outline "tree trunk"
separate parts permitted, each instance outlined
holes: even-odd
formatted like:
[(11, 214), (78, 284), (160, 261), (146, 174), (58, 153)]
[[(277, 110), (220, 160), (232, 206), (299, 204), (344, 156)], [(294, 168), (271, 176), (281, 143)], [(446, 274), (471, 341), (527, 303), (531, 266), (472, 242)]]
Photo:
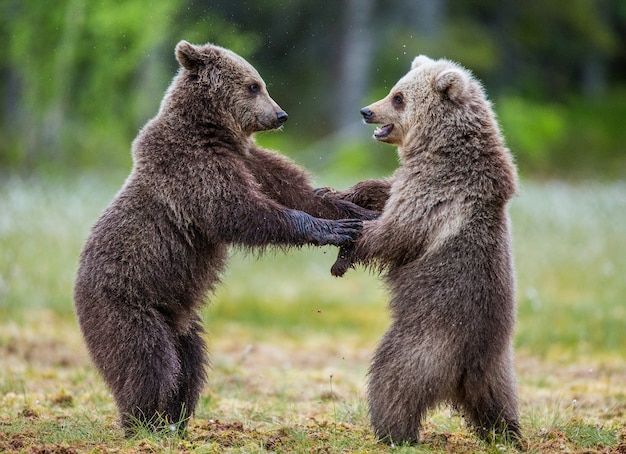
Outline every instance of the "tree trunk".
[[(335, 89), (335, 99), (333, 115), (334, 124), (338, 129), (357, 124), (360, 118), (359, 111), (368, 86), (368, 77), (371, 63), (373, 38), (370, 26), (370, 19), (375, 0), (344, 0), (343, 34), (340, 52), (338, 56), (339, 62), (338, 78)], [(344, 132), (349, 135), (353, 133), (352, 128), (348, 127)]]

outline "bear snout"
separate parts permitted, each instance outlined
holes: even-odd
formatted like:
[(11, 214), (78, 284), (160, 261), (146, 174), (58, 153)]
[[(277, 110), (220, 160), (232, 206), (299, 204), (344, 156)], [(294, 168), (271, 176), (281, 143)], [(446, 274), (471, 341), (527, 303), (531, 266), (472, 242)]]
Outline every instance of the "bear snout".
[(360, 112), (366, 122), (367, 122), (371, 121), (374, 115), (374, 112), (369, 109), (368, 107), (365, 107), (360, 110)]
[(288, 118), (288, 114), (284, 111), (281, 111), (276, 114), (277, 121), (279, 126), (280, 126), (286, 122)]

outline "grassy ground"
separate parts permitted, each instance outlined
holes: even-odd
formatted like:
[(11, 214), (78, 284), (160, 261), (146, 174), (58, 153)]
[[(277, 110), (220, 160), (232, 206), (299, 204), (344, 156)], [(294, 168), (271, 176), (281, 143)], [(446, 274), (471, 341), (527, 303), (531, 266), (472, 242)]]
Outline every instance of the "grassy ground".
[[(516, 447), (483, 443), (470, 434), (459, 417), (444, 407), (428, 416), (423, 435), (423, 444), (414, 448), (378, 445), (370, 430), (364, 397), (368, 359), (387, 323), (385, 291), (375, 276), (357, 270), (340, 279), (331, 279), (328, 270), (336, 254), (332, 248), (269, 254), (259, 259), (235, 253), (220, 287), (203, 313), (212, 353), (212, 368), (209, 382), (186, 437), (145, 433), (126, 441), (116, 425), (115, 407), (110, 395), (90, 363), (73, 315), (71, 294), (77, 256), (91, 224), (122, 183), (85, 176), (59, 183), (11, 179), (0, 181), (0, 452), (70, 453), (75, 452), (429, 452), (516, 452)], [(529, 452), (626, 452), (626, 303), (626, 185), (622, 183), (577, 185), (524, 182), (522, 192), (512, 205), (518, 280), (519, 317), (516, 346), (525, 447)]]

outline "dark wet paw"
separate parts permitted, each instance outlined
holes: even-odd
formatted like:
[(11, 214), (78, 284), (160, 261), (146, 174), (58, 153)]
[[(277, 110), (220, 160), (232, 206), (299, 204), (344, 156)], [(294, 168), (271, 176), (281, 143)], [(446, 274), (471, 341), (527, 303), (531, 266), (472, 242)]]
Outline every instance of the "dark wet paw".
[(335, 262), (331, 268), (331, 274), (336, 277), (342, 277), (349, 269), (353, 267), (350, 257), (351, 245), (340, 247), (337, 258)]
[(313, 233), (312, 243), (318, 245), (331, 245), (340, 246), (352, 243), (354, 241), (360, 236), (363, 224), (361, 220), (355, 219), (341, 219), (343, 220), (327, 221), (318, 231)]
[(343, 277), (343, 275), (351, 268), (350, 263), (346, 260), (341, 259), (337, 259), (331, 268), (331, 275), (335, 277)]

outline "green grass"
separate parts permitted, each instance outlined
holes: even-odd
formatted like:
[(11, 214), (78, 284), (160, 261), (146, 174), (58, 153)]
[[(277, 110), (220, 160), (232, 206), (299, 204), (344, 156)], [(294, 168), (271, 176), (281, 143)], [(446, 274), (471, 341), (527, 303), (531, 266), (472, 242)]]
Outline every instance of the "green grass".
[[(363, 271), (352, 271), (343, 279), (332, 278), (328, 272), (337, 252), (332, 248), (294, 250), (288, 254), (270, 252), (259, 258), (234, 251), (222, 283), (203, 312), (213, 361), (209, 381), (186, 437), (145, 433), (126, 441), (116, 426), (115, 405), (86, 354), (73, 314), (72, 288), (78, 255), (92, 223), (121, 186), (124, 176), (106, 179), (87, 174), (63, 182), (6, 178), (0, 182), (0, 452), (102, 452), (113, 449), (135, 452), (389, 452), (392, 448), (377, 444), (370, 430), (365, 402), (366, 375), (370, 355), (388, 323), (385, 290), (376, 276)], [(626, 183), (572, 184), (524, 181), (520, 195), (512, 203), (519, 310), (516, 345), (522, 420), (528, 452), (597, 451), (624, 443), (626, 419), (626, 373), (623, 366), (626, 343)], [(465, 427), (461, 419), (444, 407), (427, 418), (420, 447), (395, 447), (393, 452), (516, 452), (515, 447), (481, 443)]]
[(527, 184), (523, 185), (521, 196), (515, 200), (512, 207), (518, 280), (519, 322), (517, 345), (535, 354), (554, 359), (562, 356), (569, 360), (590, 355), (614, 355), (621, 358), (626, 348), (626, 278), (626, 183), (615, 183), (610, 185), (588, 184), (573, 186), (561, 183)]

